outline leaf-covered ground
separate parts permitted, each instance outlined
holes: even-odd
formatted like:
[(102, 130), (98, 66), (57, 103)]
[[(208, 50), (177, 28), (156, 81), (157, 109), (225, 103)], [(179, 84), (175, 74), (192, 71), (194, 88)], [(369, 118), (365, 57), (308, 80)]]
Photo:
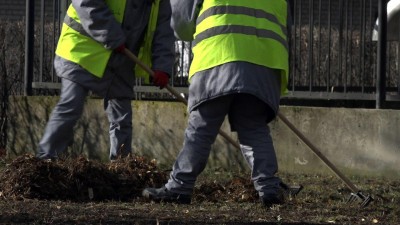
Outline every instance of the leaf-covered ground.
[(336, 176), (301, 174), (278, 174), (289, 184), (302, 184), (305, 188), (295, 197), (289, 197), (285, 204), (268, 208), (262, 207), (247, 174), (236, 174), (208, 171), (199, 177), (191, 205), (161, 204), (148, 202), (139, 196), (143, 188), (151, 186), (160, 187), (166, 180), (169, 172), (158, 169), (156, 162), (136, 155), (110, 163), (102, 163), (88, 160), (83, 157), (52, 162), (39, 160), (29, 155), (24, 155), (3, 166), (0, 173), (0, 224), (400, 224), (400, 181), (381, 178), (355, 177), (350, 178), (364, 193), (372, 196), (375, 200), (366, 207), (361, 207), (360, 202), (346, 202), (352, 193)]

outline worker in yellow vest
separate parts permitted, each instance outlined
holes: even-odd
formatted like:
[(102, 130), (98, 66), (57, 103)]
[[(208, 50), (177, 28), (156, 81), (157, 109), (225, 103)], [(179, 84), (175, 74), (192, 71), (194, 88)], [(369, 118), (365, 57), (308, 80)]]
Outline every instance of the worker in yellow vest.
[(169, 76), (172, 72), (174, 60), (174, 45), (175, 37), (170, 26), (171, 12), (170, 1), (163, 0), (72, 0), (65, 17), (57, 47), (54, 63), (56, 73), (61, 78), (62, 86), (60, 98), (51, 115), (40, 143), (37, 156), (44, 159), (55, 158), (66, 149), (73, 139), (73, 128), (77, 121), (82, 115), (85, 99), (89, 91), (104, 98), (104, 107), (110, 123), (109, 131), (110, 135), (110, 159), (113, 160), (121, 156), (125, 156), (131, 152), (132, 130), (132, 113), (131, 101), (134, 96), (133, 89), (135, 78), (135, 64), (122, 52), (126, 48), (140, 56), (143, 61), (151, 64), (155, 74), (153, 84), (161, 88), (165, 87), (169, 81)]
[(197, 176), (202, 172), (206, 165), (212, 145), (227, 114), (232, 129), (237, 132), (242, 153), (252, 171), (251, 178), (263, 204), (267, 206), (284, 202), (284, 185), (280, 178), (276, 176), (278, 166), (273, 144), (267, 124), (275, 118), (279, 108), (280, 96), (287, 92), (289, 68), (287, 24), (288, 19), (288, 8), (286, 0), (275, 0), (271, 1), (257, 0), (246, 1), (242, 0), (171, 0), (172, 14), (172, 26), (178, 38), (188, 41), (193, 40), (193, 60), (190, 67), (189, 78), (190, 84), (189, 88), (188, 109), (190, 113), (183, 146), (174, 164), (168, 182), (162, 188), (145, 188), (141, 194), (146, 198), (158, 201), (181, 203), (190, 203), (193, 190)]

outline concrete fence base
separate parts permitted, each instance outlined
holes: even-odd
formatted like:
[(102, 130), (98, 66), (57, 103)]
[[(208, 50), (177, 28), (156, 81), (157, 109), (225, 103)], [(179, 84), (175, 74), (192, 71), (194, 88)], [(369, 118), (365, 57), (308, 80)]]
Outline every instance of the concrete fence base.
[[(400, 177), (400, 113), (394, 110), (355, 109), (335, 108), (297, 107), (281, 106), (281, 113), (286, 117), (340, 170), (346, 174), (361, 174), (391, 177), (395, 176)], [(171, 165), (182, 146), (184, 133), (188, 116), (186, 106), (181, 103), (177, 102), (133, 101), (132, 105), (134, 114), (133, 125), (133, 146), (135, 153), (156, 159), (160, 164)], [(58, 97), (18, 97), (12, 96), (10, 100), (8, 125), (7, 152), (9, 157), (14, 157), (26, 153), (35, 153), (40, 139), (53, 107), (57, 103)], [(75, 129), (74, 140), (68, 151), (74, 154), (83, 154), (92, 159), (107, 161), (109, 152), (109, 141), (107, 117), (103, 109), (103, 101), (99, 99), (92, 99), (88, 98), (82, 118), (78, 122)], [(300, 172), (311, 173), (332, 173), (326, 165), (282, 122), (277, 119), (270, 124), (279, 163), (280, 171), (292, 173)], [(217, 137), (209, 160), (208, 167), (232, 170), (248, 170), (239, 150), (221, 137)], [(236, 140), (236, 134), (229, 131), (229, 122), (225, 121), (221, 129), (230, 134)]]

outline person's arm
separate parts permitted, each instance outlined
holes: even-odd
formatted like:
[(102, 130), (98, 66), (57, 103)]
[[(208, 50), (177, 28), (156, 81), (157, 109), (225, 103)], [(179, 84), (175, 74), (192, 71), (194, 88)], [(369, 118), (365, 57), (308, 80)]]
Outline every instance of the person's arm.
[(161, 0), (160, 3), (156, 29), (153, 37), (152, 46), (152, 70), (162, 71), (171, 76), (172, 72), (174, 61), (174, 46), (175, 38), (172, 30), (170, 26), (171, 16), (171, 6), (169, 0)]
[(204, 0), (170, 0), (172, 9), (172, 13), (171, 26), (173, 29), (176, 37), (184, 41), (192, 41), (196, 28), (196, 20), (202, 4)]
[(72, 5), (75, 9), (78, 15), (83, 28), (93, 39), (102, 44), (105, 48), (110, 49), (115, 49), (124, 44), (126, 39), (125, 35), (121, 27), (121, 24), (117, 22), (114, 16), (109, 8), (106, 4), (104, 0), (72, 0)]

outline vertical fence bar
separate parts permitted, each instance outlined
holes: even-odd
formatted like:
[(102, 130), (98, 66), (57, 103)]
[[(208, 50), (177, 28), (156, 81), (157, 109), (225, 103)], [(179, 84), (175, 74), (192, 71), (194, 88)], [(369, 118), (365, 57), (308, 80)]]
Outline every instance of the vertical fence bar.
[(192, 42), (187, 42), (188, 46), (187, 53), (188, 57), (187, 55), (188, 60), (187, 67), (187, 73), (185, 77), (183, 79), (182, 85), (186, 85), (188, 84), (189, 72), (191, 63), (193, 58), (191, 48), (192, 50)]
[(33, 69), (33, 65), (34, 53), (33, 55), (34, 47), (34, 0), (27, 0), (26, 3), (26, 19), (25, 42), (25, 60), (24, 83), (24, 95), (27, 96), (31, 96), (32, 94)]
[[(296, 80), (299, 76), (301, 78), (303, 74), (302, 56), (302, 52), (301, 54), (302, 48), (302, 4), (303, 0), (299, 0), (299, 5), (298, 3), (299, 10), (298, 14), (299, 22), (298, 20), (299, 28), (299, 41), (298, 39), (299, 44), (298, 59), (299, 74), (296, 78)], [(293, 89), (295, 89), (296, 84), (294, 83)], [(299, 80), (299, 84), (301, 84), (301, 80)]]
[[(371, 43), (372, 42), (373, 22), (373, 2), (377, 1), (375, 0), (370, 0), (369, 3), (369, 11), (368, 26), (366, 26), (370, 29), (366, 29), (367, 31), (367, 41)], [(373, 57), (370, 57), (368, 71), (372, 71), (371, 78), (370, 76), (371, 82), (371, 86), (373, 86), (374, 82), (376, 87), (376, 77), (375, 73), (377, 72), (375, 62), (376, 64), (376, 62)], [(373, 56), (374, 54), (374, 49), (371, 47), (369, 50), (370, 56)]]
[(184, 82), (185, 80), (184, 85), (188, 85), (189, 76), (189, 72), (190, 66), (193, 60), (193, 56), (192, 51), (193, 44), (191, 41), (189, 44), (189, 52), (188, 50), (189, 58), (189, 64), (187, 76), (184, 80)]
[(292, 69), (291, 73), (292, 75), (291, 79), (292, 85), (291, 90), (294, 91), (295, 83), (296, 71), (296, 61), (297, 43), (297, 17), (296, 13), (297, 7), (297, 1), (293, 1), (293, 9), (292, 13), (293, 23), (292, 25), (293, 29), (292, 35), (293, 39), (293, 43), (292, 45), (293, 49), (291, 51), (291, 57)]
[[(318, 38), (317, 55), (317, 67), (316, 71), (317, 76), (321, 76), (321, 49), (322, 35), (321, 31), (322, 27), (322, 20), (321, 16), (322, 10), (322, 5), (321, 1), (323, 0), (319, 0), (318, 7), (318, 25), (319, 23), (318, 32)], [(318, 78), (319, 83), (318, 81), (319, 86), (321, 86), (321, 80), (323, 79)]]
[[(173, 65), (172, 74), (170, 76), (170, 80), (172, 80), (172, 82), (171, 86), (175, 85), (176, 82), (180, 82), (178, 80), (178, 76), (176, 75), (177, 67), (176, 61), (175, 59)], [(174, 45), (174, 54), (176, 54), (177, 44), (177, 40), (175, 40)]]
[(41, 0), (41, 8), (40, 13), (41, 11), (40, 22), (40, 50), (39, 55), (40, 53), (39, 60), (39, 82), (43, 82), (43, 73), (44, 55), (44, 37), (45, 19), (45, 1), (43, 0)]
[(386, 67), (386, 49), (387, 45), (386, 41), (387, 37), (386, 31), (387, 33), (387, 0), (379, 0), (378, 7), (378, 25), (379, 23), (378, 34), (377, 67), (377, 72), (376, 95), (376, 108), (378, 109), (382, 108), (385, 100), (385, 89)]
[[(53, 5), (53, 36), (52, 53), (53, 51), (52, 63), (54, 62), (54, 58), (55, 56), (54, 54), (55, 50), (56, 42), (57, 34), (56, 36), (57, 31), (56, 31), (58, 26), (59, 20), (58, 22), (57, 17), (59, 13), (59, 9), (58, 4), (57, 4), (59, 0), (54, 0)], [(54, 68), (52, 67), (53, 68), (51, 71), (51, 82), (55, 82), (55, 77)]]
[(366, 51), (365, 50), (365, 39), (366, 13), (366, 0), (362, 0), (361, 2), (360, 13), (361, 14), (360, 19), (361, 17), (360, 24), (360, 36), (361, 40), (359, 50), (360, 64), (359, 62), (360, 79), (361, 92), (364, 93), (365, 91), (365, 58), (364, 56)]
[(330, 90), (330, 86), (331, 68), (330, 70), (331, 64), (331, 9), (331, 0), (329, 0), (328, 3), (328, 28), (327, 26), (328, 32), (328, 54), (327, 71), (327, 76), (326, 80), (327, 86), (327, 90), (325, 91), (329, 92)]
[(386, 60), (386, 68), (385, 89), (386, 91), (386, 87), (389, 87), (390, 89), (391, 72), (391, 63), (392, 65), (391, 58), (391, 48), (393, 43), (391, 42), (387, 42)]
[(352, 86), (353, 84), (352, 80), (353, 80), (353, 44), (353, 25), (353, 17), (354, 1), (352, 0), (350, 0), (349, 12), (350, 16), (350, 34), (349, 49), (350, 53), (349, 55), (350, 59), (349, 70), (350, 74), (349, 85)]
[(345, 2), (343, 8), (345, 14), (344, 19), (344, 31), (345, 35), (344, 46), (344, 62), (343, 79), (342, 77), (343, 83), (343, 88), (344, 88), (343, 92), (346, 93), (347, 91), (348, 70), (348, 57), (349, 39), (349, 19), (348, 2), (350, 0), (348, 0), (346, 1)]
[(336, 85), (340, 86), (340, 82), (342, 74), (342, 61), (343, 55), (342, 57), (343, 51), (342, 53), (343, 43), (343, 1), (345, 0), (340, 0), (339, 7), (339, 36), (338, 57), (338, 73), (337, 81)]
[[(398, 75), (397, 76), (397, 94), (400, 94), (400, 37), (399, 38), (396, 44), (397, 48), (396, 49), (397, 52), (396, 53), (397, 58), (396, 61), (397, 65), (396, 66), (396, 71)], [(400, 34), (398, 35), (400, 36)]]
[(309, 88), (308, 88), (310, 92), (312, 91), (314, 75), (313, 77), (313, 43), (314, 37), (313, 39), (314, 22), (314, 18), (313, 16), (314, 12), (313, 8), (314, 9), (313, 5), (314, 1), (313, 0), (309, 0), (309, 36), (308, 55), (308, 63), (309, 83)]
[(181, 74), (180, 72), (181, 75), (180, 76), (181, 80), (184, 74), (184, 59), (185, 45), (184, 41), (180, 41), (181, 45), (180, 63), (181, 71), (180, 70)]
[[(53, 3), (53, 35), (52, 56), (52, 63), (54, 63), (55, 51), (57, 44), (58, 37), (60, 33), (62, 24), (63, 24), (63, 19), (70, 1), (66, 0), (54, 0)], [(53, 82), (57, 82), (59, 78), (55, 75), (54, 66), (52, 66), (51, 75), (51, 81)]]

